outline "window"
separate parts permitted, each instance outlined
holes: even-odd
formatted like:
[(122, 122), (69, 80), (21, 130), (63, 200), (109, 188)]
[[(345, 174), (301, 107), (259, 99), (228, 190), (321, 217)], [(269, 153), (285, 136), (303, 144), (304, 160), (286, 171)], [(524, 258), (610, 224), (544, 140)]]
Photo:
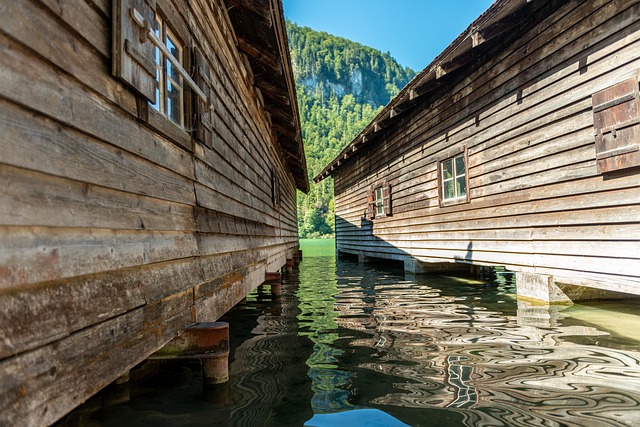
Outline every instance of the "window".
[(380, 216), (384, 214), (384, 195), (383, 188), (379, 187), (375, 189), (375, 196), (374, 200), (375, 206), (375, 210), (376, 216)]
[[(184, 90), (183, 79), (178, 71), (157, 46), (155, 52), (156, 79), (157, 83), (155, 102), (151, 106), (179, 126), (184, 128)], [(156, 13), (156, 24), (155, 33), (171, 54), (180, 64), (184, 64), (184, 46), (178, 42), (177, 38), (166, 25), (166, 21)]]
[(462, 151), (454, 155), (439, 162), (438, 172), (439, 182), (440, 201), (442, 205), (465, 203), (469, 201), (468, 186), (467, 162), (468, 154), (465, 146)]
[(281, 201), (280, 182), (279, 175), (272, 168), (271, 173), (271, 193), (273, 206), (277, 209), (280, 205)]
[(392, 212), (391, 207), (391, 185), (385, 181), (373, 186), (369, 189), (367, 197), (367, 216), (371, 219), (382, 217), (390, 216)]
[(598, 173), (606, 173), (640, 166), (640, 91), (637, 77), (633, 77), (595, 93), (592, 97), (594, 128), (597, 167)]

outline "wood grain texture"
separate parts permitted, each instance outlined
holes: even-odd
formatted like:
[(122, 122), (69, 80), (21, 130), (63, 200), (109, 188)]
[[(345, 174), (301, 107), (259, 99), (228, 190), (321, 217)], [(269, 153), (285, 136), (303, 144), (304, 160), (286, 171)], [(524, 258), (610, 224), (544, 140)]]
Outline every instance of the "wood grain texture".
[[(636, 0), (599, 0), (591, 2), (577, 0), (565, 2), (553, 13), (477, 60), (443, 76), (440, 88), (421, 98), (417, 106), (380, 131), (377, 143), (368, 142), (334, 172), (337, 246), (340, 251), (374, 257), (486, 265), (505, 265), (515, 270), (546, 274), (579, 284), (640, 294), (640, 251), (638, 235), (640, 203), (637, 168), (612, 175), (599, 175), (596, 166), (591, 95), (599, 90), (637, 75), (640, 64), (640, 3)], [(465, 144), (469, 151), (470, 204), (439, 207), (436, 162)], [(369, 221), (366, 216), (368, 188), (385, 180), (392, 186), (393, 216)]]
[[(187, 50), (198, 47), (211, 71), (211, 148), (193, 139), (191, 117), (185, 117), (185, 128), (176, 126), (111, 73), (111, 59), (121, 53), (111, 44), (113, 2), (105, 0), (25, 0), (0, 6), (0, 79), (0, 93), (0, 425), (29, 426), (51, 424), (166, 343), (183, 328), (194, 321), (214, 321), (265, 280), (265, 271), (279, 271), (298, 249), (296, 190), (301, 178), (272, 136), (274, 124), (266, 118), (264, 101), (259, 99), (243, 55), (238, 51), (232, 23), (223, 1), (153, 0)], [(281, 204), (274, 206), (271, 200), (271, 169), (280, 177)]]

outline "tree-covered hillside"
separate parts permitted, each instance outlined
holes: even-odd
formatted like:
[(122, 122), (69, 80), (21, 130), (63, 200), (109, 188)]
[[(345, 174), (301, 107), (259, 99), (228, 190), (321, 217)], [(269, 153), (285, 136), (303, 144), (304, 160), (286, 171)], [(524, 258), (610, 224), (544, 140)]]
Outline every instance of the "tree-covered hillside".
[[(384, 105), (414, 76), (415, 72), (398, 64), (390, 55), (348, 40), (287, 22), (288, 34), (297, 93), (302, 130), (310, 180), (318, 173), (371, 121)], [(308, 196), (298, 193), (298, 222), (301, 237), (313, 237), (333, 234), (334, 221), (332, 180), (328, 179), (318, 184), (311, 183), (311, 189)]]

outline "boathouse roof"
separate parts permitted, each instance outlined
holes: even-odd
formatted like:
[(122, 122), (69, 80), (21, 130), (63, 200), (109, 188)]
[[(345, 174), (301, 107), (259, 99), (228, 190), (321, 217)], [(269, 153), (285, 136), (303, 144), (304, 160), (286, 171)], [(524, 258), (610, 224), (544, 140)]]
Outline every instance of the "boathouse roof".
[(563, 1), (549, 0), (497, 0), (426, 67), (411, 80), (383, 109), (318, 175), (313, 178), (314, 182), (319, 182), (331, 175), (351, 157), (361, 153), (364, 148), (368, 148), (380, 140), (381, 131), (415, 108), (433, 91), (446, 83), (454, 72), (464, 72), (464, 68), (472, 64), (485, 53), (499, 43), (504, 43), (505, 34), (524, 30), (526, 26), (522, 24), (531, 20), (538, 13), (548, 7), (553, 8)]
[(238, 48), (246, 57), (251, 68), (254, 86), (259, 90), (259, 96), (263, 102), (274, 133), (273, 138), (280, 149), (287, 167), (292, 173), (297, 188), (306, 193), (309, 189), (307, 170), (296, 98), (295, 86), (287, 40), (285, 22), (281, 0), (226, 0), (229, 16), (235, 32), (235, 41)]

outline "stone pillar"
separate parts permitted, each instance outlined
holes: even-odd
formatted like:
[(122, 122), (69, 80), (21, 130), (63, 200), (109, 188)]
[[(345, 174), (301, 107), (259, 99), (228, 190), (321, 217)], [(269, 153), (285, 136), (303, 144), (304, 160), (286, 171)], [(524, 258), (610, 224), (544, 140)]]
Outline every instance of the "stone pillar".
[(518, 299), (524, 299), (545, 302), (551, 304), (566, 304), (571, 305), (573, 302), (554, 281), (552, 276), (520, 272), (516, 272), (516, 287)]
[(404, 260), (404, 270), (405, 274), (423, 274), (427, 272), (423, 265), (418, 260), (411, 258), (409, 258)]

